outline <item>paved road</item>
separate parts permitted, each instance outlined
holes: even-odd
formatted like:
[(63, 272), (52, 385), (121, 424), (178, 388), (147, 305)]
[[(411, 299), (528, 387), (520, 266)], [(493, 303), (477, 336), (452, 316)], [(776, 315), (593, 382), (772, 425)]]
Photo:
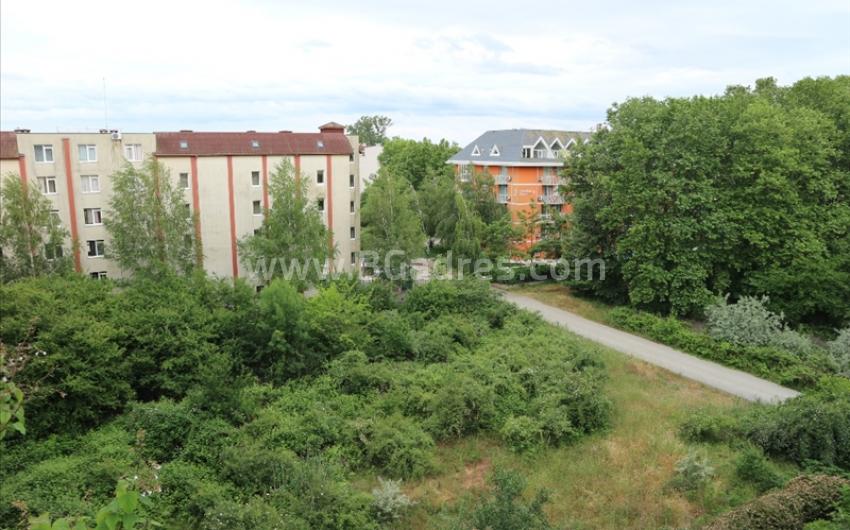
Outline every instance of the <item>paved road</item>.
[(563, 326), (576, 334), (685, 377), (747, 400), (774, 403), (799, 395), (796, 391), (784, 387), (744, 372), (723, 366), (682, 352), (669, 347), (617, 329), (589, 320), (567, 311), (553, 307), (535, 299), (510, 292), (503, 291), (504, 298), (522, 308), (538, 312), (546, 320), (554, 324)]

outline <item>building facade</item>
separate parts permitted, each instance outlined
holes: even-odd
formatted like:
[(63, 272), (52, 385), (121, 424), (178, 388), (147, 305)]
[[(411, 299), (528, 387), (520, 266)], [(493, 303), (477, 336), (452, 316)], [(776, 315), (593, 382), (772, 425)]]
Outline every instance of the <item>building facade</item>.
[(342, 125), (331, 122), (320, 127), (318, 133), (268, 132), (197, 132), (186, 130), (176, 132), (132, 133), (104, 130), (99, 133), (35, 133), (25, 130), (2, 133), (3, 147), (1, 173), (19, 173), (23, 179), (34, 183), (53, 204), (54, 211), (75, 241), (74, 264), (77, 271), (97, 277), (121, 277), (127, 274), (108, 258), (109, 236), (102, 221), (108, 216), (111, 196), (111, 175), (126, 164), (140, 165), (151, 155), (166, 167), (175, 186), (182, 189), (188, 210), (194, 213), (196, 237), (200, 237), (203, 250), (203, 267), (211, 274), (222, 277), (255, 279), (238, 255), (237, 242), (261, 227), (264, 210), (272, 206), (269, 194), (269, 176), (281, 162), (289, 161), (298, 176), (308, 182), (308, 192), (317, 205), (330, 232), (329, 244), (337, 250), (336, 259), (329, 266), (335, 273), (355, 270), (359, 261), (360, 219), (360, 189), (358, 143), (357, 136), (346, 136)]
[[(460, 181), (468, 181), (474, 173), (484, 172), (493, 176), (497, 201), (506, 205), (515, 223), (523, 217), (535, 215), (544, 222), (550, 217), (552, 212), (567, 212), (571, 209), (559, 192), (561, 182), (560, 171), (564, 164), (564, 159), (576, 143), (587, 141), (589, 133), (552, 130), (520, 129), (487, 131), (446, 162), (455, 166), (457, 176)], [(537, 232), (529, 234), (523, 246), (529, 246), (537, 241)]]

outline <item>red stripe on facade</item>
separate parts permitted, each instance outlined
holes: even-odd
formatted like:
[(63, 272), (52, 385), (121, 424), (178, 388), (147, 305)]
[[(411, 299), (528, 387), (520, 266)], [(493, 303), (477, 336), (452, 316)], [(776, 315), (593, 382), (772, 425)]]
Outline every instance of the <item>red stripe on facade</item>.
[(332, 273), (334, 270), (334, 257), (333, 253), (334, 245), (333, 212), (333, 190), (332, 186), (333, 180), (332, 163), (332, 159), (331, 155), (326, 155), (326, 171), (327, 175), (326, 192), (326, 203), (328, 221), (329, 235), (330, 262), (329, 269)]
[(26, 185), (28, 181), (27, 171), (26, 167), (26, 163), (24, 155), (20, 155), (18, 159), (20, 177), (24, 185)]
[(200, 208), (199, 189), (199, 183), (197, 157), (190, 158), (191, 183), (193, 207), (195, 212), (194, 219), (194, 227), (196, 242), (196, 263), (199, 268), (203, 267), (202, 239), (201, 232)]
[(269, 200), (268, 177), (268, 160), (267, 155), (262, 155), (262, 168), (263, 204), (265, 214), (268, 215), (267, 211), (269, 208)]
[(82, 271), (77, 220), (77, 214), (75, 202), (75, 195), (74, 184), (71, 167), (70, 138), (63, 138), (62, 141), (64, 156), (64, 162), (68, 195), (68, 201), (70, 213), (70, 223), (75, 269), (78, 273)]
[(232, 156), (227, 156), (227, 175), (228, 195), (230, 222), (231, 255), (232, 275), (234, 279), (238, 278), (238, 268), (237, 247), (236, 230), (235, 207), (234, 191), (233, 170), (233, 161)]

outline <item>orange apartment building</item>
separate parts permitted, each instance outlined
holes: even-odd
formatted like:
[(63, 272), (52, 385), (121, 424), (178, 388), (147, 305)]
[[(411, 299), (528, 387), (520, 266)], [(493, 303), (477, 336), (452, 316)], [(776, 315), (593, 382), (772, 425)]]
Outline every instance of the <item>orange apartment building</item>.
[[(560, 177), (559, 173), (564, 164), (564, 159), (576, 143), (586, 141), (590, 133), (552, 130), (520, 129), (487, 131), (446, 162), (455, 165), (459, 181), (468, 181), (474, 173), (485, 172), (493, 175), (498, 201), (507, 206), (515, 223), (519, 221), (520, 213), (531, 214), (538, 213), (544, 222), (552, 211), (569, 212), (569, 207), (559, 193)], [(536, 241), (536, 235), (532, 235), (523, 246), (530, 245)]]

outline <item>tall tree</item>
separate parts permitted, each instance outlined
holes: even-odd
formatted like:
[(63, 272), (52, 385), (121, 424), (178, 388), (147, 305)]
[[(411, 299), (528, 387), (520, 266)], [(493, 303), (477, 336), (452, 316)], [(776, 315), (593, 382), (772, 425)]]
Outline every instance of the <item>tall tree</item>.
[(457, 144), (443, 139), (435, 144), (426, 138), (420, 141), (398, 138), (394, 138), (385, 142), (383, 151), (379, 157), (379, 161), (382, 168), (386, 168), (392, 174), (406, 178), (417, 190), (427, 176), (435, 173), (453, 176), (452, 166), (446, 164), (447, 160), (460, 150)]
[(239, 243), (239, 250), (243, 262), (256, 273), (265, 275), (261, 280), (265, 282), (275, 278), (285, 278), (302, 291), (319, 280), (323, 276), (325, 267), (334, 257), (335, 251), (330, 245), (330, 234), (315, 203), (308, 196), (308, 183), (297, 174), (290, 162), (284, 161), (275, 168), (270, 177), (269, 192), (271, 207), (266, 211), (262, 226), (256, 234), (246, 236)]
[(52, 203), (40, 193), (34, 185), (25, 183), (18, 174), (9, 174), (4, 179), (0, 193), (0, 250), (0, 277), (4, 281), (27, 276), (33, 277), (69, 271), (71, 267), (69, 247), (65, 244), (68, 233), (60, 224), (58, 218), (52, 211)]
[(369, 116), (363, 115), (355, 123), (346, 127), (348, 134), (357, 135), (361, 143), (369, 146), (382, 144), (387, 140), (386, 131), (392, 124), (392, 120), (388, 117), (380, 115), (373, 115)]
[(455, 260), (464, 259), (467, 263), (460, 269), (469, 270), (471, 266), (482, 254), (482, 241), (485, 225), (480, 218), (461, 193), (456, 193), (454, 199), (456, 215), (453, 238), (450, 247)]
[(127, 163), (123, 169), (112, 175), (113, 196), (110, 200), (110, 209), (104, 217), (104, 223), (112, 239), (106, 249), (107, 256), (114, 260), (125, 270), (138, 274), (158, 273), (164, 270), (183, 274), (191, 271), (202, 252), (193, 232), (194, 221), (191, 207), (186, 201), (183, 190), (177, 187), (170, 177), (168, 169), (151, 156), (140, 168)]
[(377, 263), (384, 275), (398, 279), (406, 268), (408, 271), (411, 259), (420, 256), (424, 250), (425, 236), (415, 193), (409, 181), (382, 169), (364, 194), (364, 202), (361, 212), (361, 220), (363, 224), (363, 249), (376, 253)]
[(417, 193), (417, 198), (422, 217), (423, 228), (428, 238), (439, 238), (438, 231), (441, 222), (446, 218), (448, 209), (453, 208), (455, 189), (455, 184), (453, 176), (443, 173), (432, 173), (426, 177)]
[(755, 89), (731, 86), (723, 96), (668, 99), (631, 99), (610, 109), (607, 128), (598, 132), (567, 161), (568, 192), (575, 209), (564, 253), (570, 257), (605, 259), (606, 279), (582, 285), (600, 295), (626, 298), (634, 304), (677, 313), (698, 312), (714, 293), (729, 293), (733, 296), (768, 294), (774, 310), (782, 310), (790, 320), (839, 325), (850, 316), (850, 167), (847, 163), (850, 75), (832, 79), (803, 80), (791, 87), (780, 87), (771, 79), (757, 81)]

